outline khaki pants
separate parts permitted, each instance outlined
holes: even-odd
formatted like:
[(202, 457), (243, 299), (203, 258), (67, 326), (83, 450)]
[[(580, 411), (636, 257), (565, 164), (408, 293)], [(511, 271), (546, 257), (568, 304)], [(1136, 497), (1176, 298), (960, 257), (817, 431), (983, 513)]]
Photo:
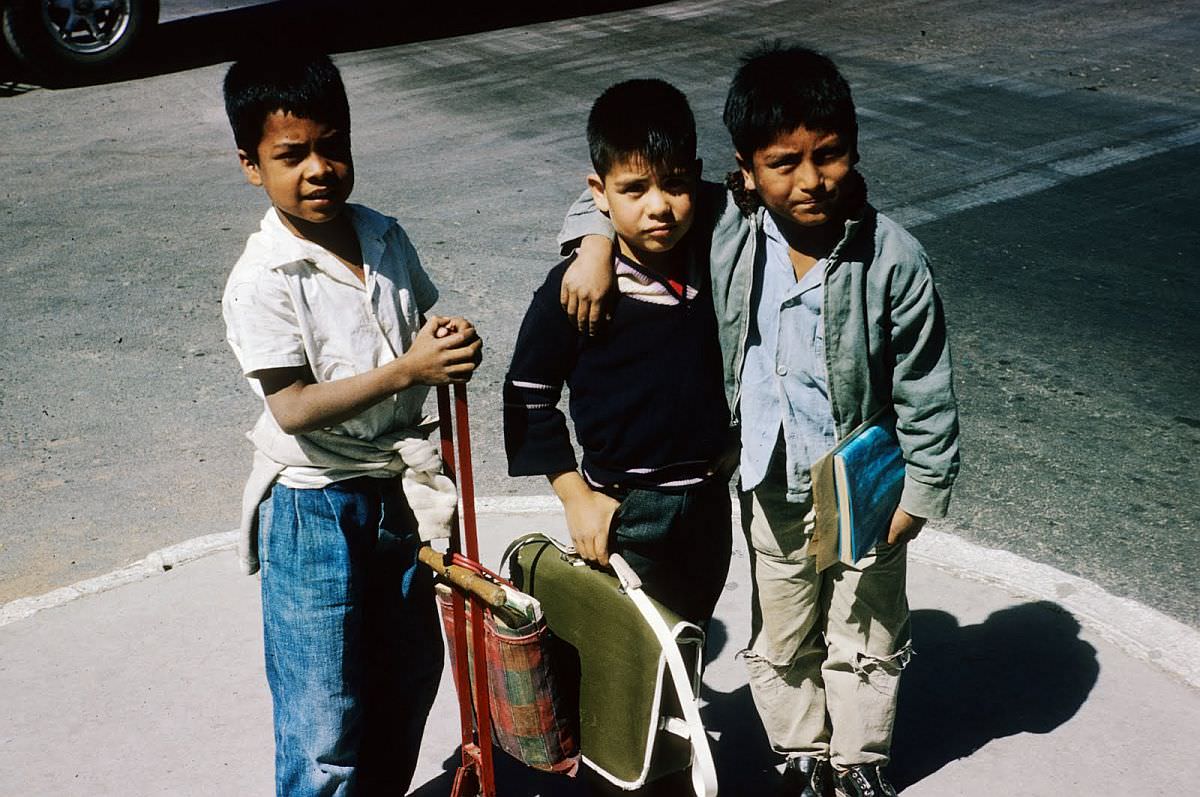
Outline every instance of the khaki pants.
[(837, 563), (819, 574), (807, 550), (813, 523), (812, 505), (786, 502), (786, 480), (780, 467), (772, 467), (765, 480), (755, 490), (741, 493), (742, 524), (748, 543), (754, 585), (751, 640), (742, 655), (746, 661), (753, 698), (773, 748), (778, 752), (827, 758), (838, 768), (888, 762), (900, 672), (911, 655), (909, 612), (906, 594), (906, 545), (882, 545), (852, 568)]

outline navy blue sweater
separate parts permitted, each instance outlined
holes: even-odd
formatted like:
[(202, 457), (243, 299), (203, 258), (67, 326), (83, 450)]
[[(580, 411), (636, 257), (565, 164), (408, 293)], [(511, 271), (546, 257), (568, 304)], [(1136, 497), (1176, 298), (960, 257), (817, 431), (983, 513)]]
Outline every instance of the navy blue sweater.
[(560, 287), (569, 259), (552, 269), (543, 285), (536, 292), (522, 324), (504, 387), (504, 433), (510, 476), (543, 475), (576, 469), (576, 458), (558, 401), (564, 384), (570, 389), (570, 412), (578, 442), (583, 450), (582, 474), (595, 487), (614, 486), (671, 491), (683, 490), (710, 479), (712, 466), (728, 438), (729, 414), (725, 397), (716, 323), (705, 269), (698, 269), (694, 289), (682, 296), (652, 274), (622, 261), (617, 268), (647, 283), (640, 298), (621, 292), (614, 303), (612, 319), (598, 337), (581, 336), (559, 304)]

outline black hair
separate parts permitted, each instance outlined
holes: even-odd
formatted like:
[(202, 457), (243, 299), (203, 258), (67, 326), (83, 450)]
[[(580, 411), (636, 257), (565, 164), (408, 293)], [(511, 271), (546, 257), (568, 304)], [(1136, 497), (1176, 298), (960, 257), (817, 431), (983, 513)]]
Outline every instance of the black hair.
[(723, 119), (738, 153), (749, 160), (757, 151), (769, 145), (780, 135), (789, 133), (801, 126), (818, 131), (838, 133), (849, 146), (852, 153), (857, 153), (857, 120), (850, 87), (833, 62), (826, 56), (807, 48), (774, 42), (761, 45), (745, 55), (727, 94)]
[(635, 79), (616, 84), (605, 90), (592, 106), (587, 125), (587, 134), (592, 164), (597, 174), (602, 178), (616, 165), (633, 157), (641, 159), (655, 171), (665, 171), (682, 166), (690, 166), (696, 159), (696, 135), (694, 118), (686, 97), (672, 85), (660, 79)]
[(328, 56), (322, 54), (291, 57), (274, 54), (242, 59), (233, 64), (226, 74), (223, 85), (226, 110), (234, 135), (236, 146), (255, 161), (264, 123), (269, 114), (280, 111), (335, 126), (349, 134), (350, 124), (349, 105), (339, 71)]

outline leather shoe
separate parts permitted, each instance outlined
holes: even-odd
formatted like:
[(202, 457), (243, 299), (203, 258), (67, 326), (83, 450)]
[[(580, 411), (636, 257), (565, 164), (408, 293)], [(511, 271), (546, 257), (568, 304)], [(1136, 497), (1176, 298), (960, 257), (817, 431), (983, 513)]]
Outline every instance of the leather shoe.
[(897, 797), (897, 793), (884, 776), (880, 767), (873, 765), (864, 765), (853, 767), (844, 771), (834, 771), (833, 776), (836, 797)]
[(809, 756), (795, 756), (788, 759), (783, 773), (779, 795), (786, 797), (832, 797), (832, 771), (828, 760)]

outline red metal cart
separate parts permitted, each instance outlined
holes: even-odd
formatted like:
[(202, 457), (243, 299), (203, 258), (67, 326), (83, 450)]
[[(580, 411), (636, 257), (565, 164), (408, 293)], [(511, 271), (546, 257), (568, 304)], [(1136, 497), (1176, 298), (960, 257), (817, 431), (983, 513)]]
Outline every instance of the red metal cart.
[[(449, 640), (454, 649), (454, 678), (458, 697), (461, 728), (461, 762), (454, 779), (451, 797), (496, 797), (493, 761), (491, 710), (487, 684), (487, 653), (484, 637), (484, 603), (499, 607), (505, 600), (501, 589), (452, 562), (456, 556), (463, 556), (475, 563), (479, 562), (468, 417), (468, 404), (465, 384), (455, 384), (452, 421), (451, 392), (447, 386), (438, 386), (437, 391), (442, 456), (447, 474), (457, 483), (461, 505), (458, 523), (450, 538), (449, 553), (442, 555), (429, 548), (423, 549), (421, 559), (452, 584), (453, 638)], [(471, 681), (479, 685), (473, 705)], [(474, 656), (468, 656), (468, 632)]]

